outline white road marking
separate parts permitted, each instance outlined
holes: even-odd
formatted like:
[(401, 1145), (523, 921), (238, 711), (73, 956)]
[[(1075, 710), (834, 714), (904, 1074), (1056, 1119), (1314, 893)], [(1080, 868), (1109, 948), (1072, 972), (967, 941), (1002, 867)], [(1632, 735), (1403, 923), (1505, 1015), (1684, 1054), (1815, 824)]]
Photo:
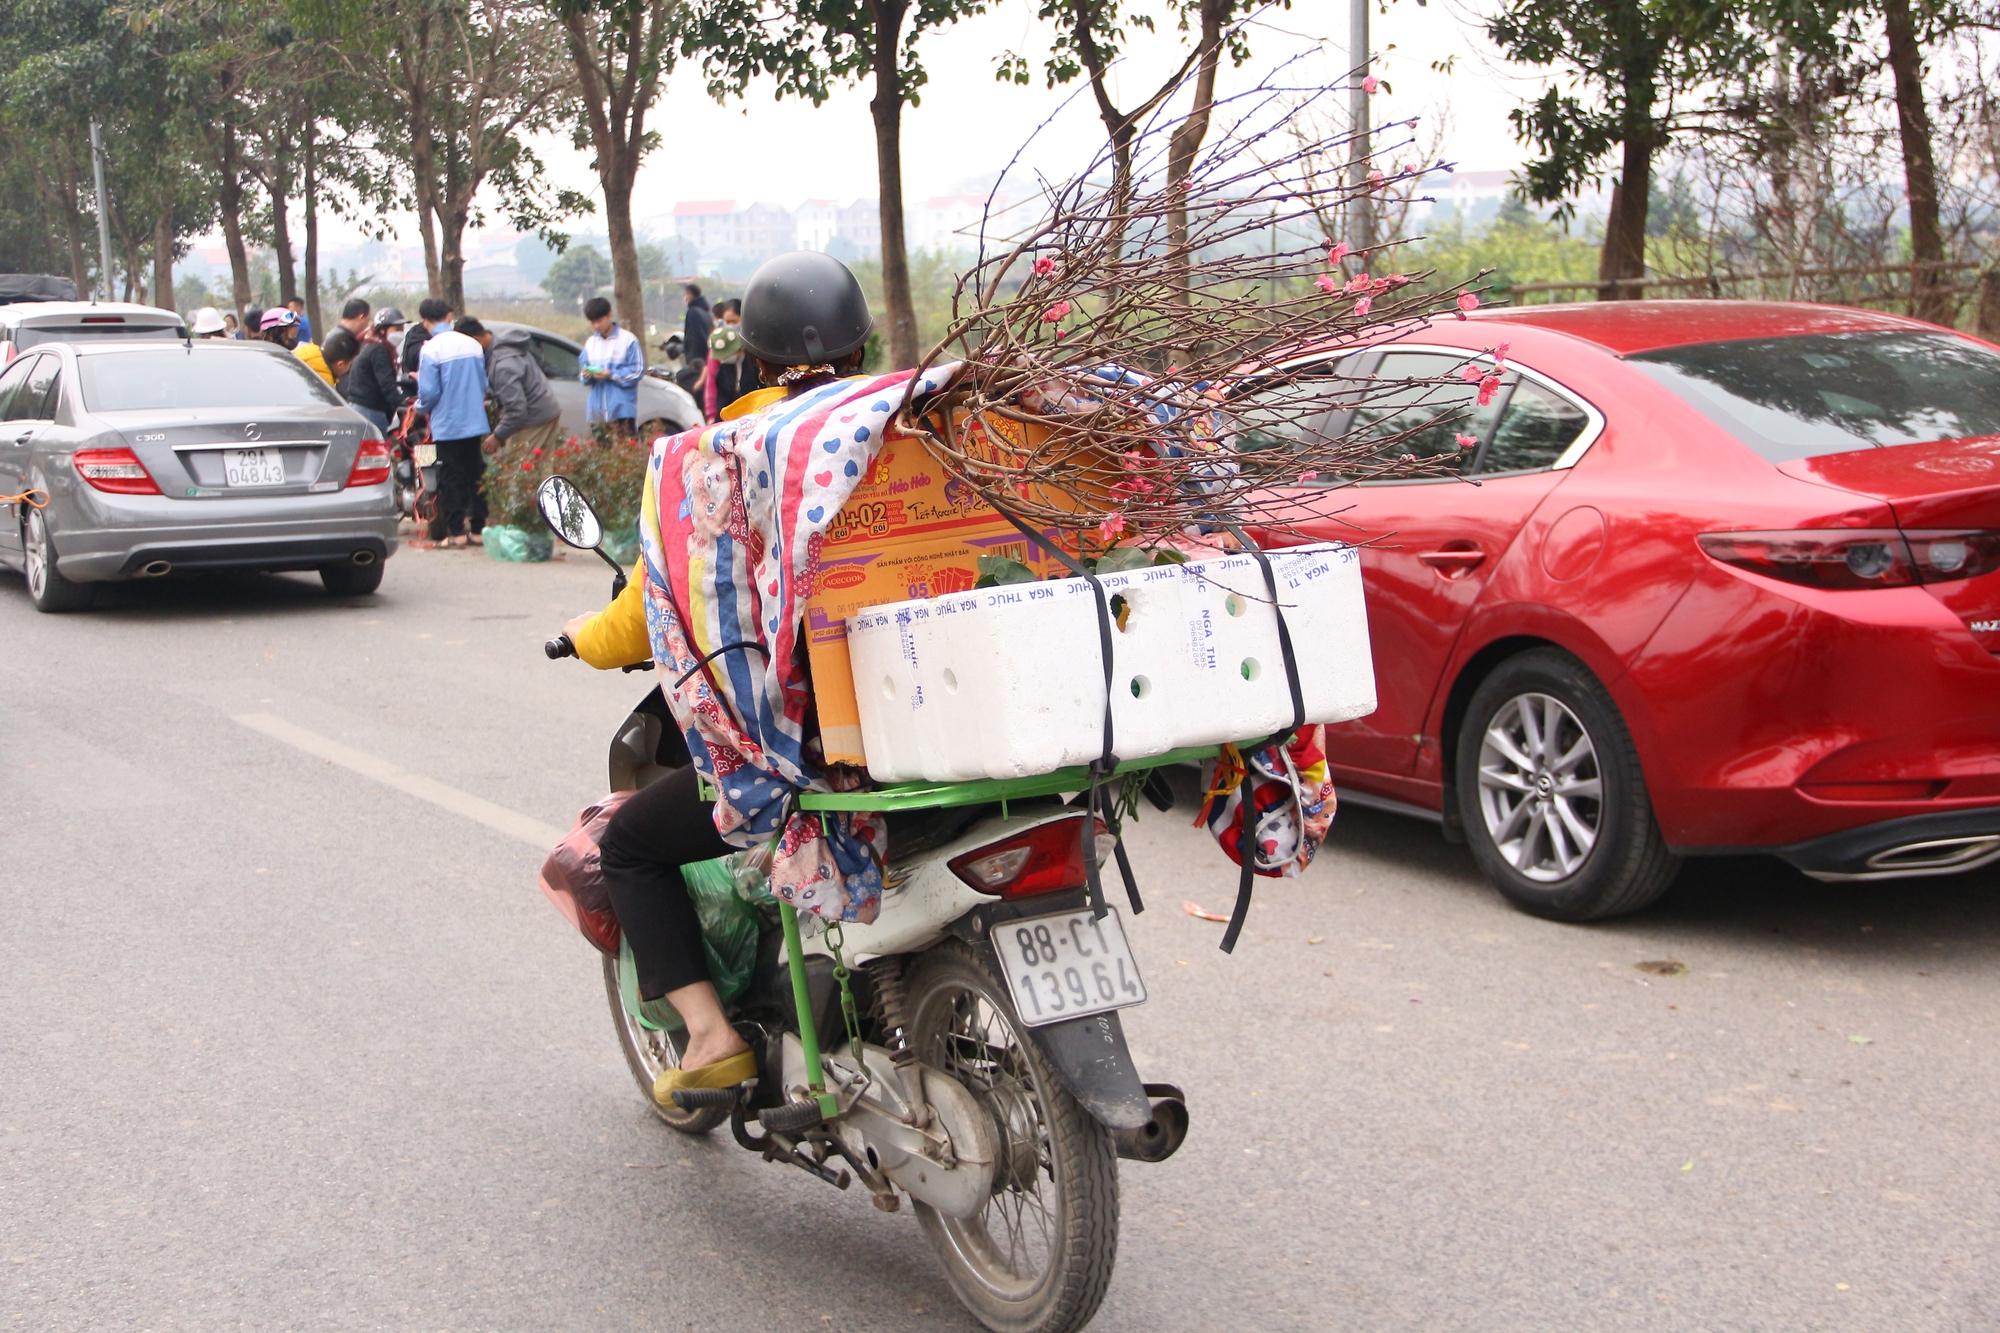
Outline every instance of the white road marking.
[(266, 713), (236, 714), (232, 720), (273, 738), (544, 850), (550, 849), (565, 836), (565, 831), (425, 776), (407, 771), (388, 761), (346, 745)]

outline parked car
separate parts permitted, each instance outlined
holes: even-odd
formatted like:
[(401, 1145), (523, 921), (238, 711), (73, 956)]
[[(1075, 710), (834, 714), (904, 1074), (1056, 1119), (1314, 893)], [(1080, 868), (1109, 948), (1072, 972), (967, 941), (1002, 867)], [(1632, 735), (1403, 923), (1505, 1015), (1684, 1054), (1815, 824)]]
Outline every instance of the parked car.
[(46, 491), (46, 508), (15, 503), (0, 524), (0, 562), (24, 570), (30, 597), (45, 612), (88, 607), (97, 583), (208, 569), (317, 570), (329, 592), (372, 593), (396, 544), (397, 516), (389, 482), (391, 458), (380, 434), (297, 358), (269, 344), (223, 340), (156, 345), (127, 342), (55, 343), (29, 348), (0, 374), (0, 494)]
[[(127, 303), (45, 299), (41, 296), (18, 294), (33, 289), (24, 283), (14, 285), (14, 294), (0, 284), (0, 368), (31, 347), (53, 342), (118, 342), (182, 340), (188, 335), (182, 317), (174, 311)], [(73, 291), (66, 281), (59, 280), (63, 289)]]
[[(1301, 353), (1271, 365), (1390, 384), (1387, 398), (1334, 411), (1304, 428), (1407, 436), (1384, 450), (1434, 456), (1457, 476), (1290, 490), (1321, 514), (1266, 540), (1360, 539), (1380, 706), (1370, 717), (1327, 729), (1336, 780), (1349, 800), (1440, 820), (1508, 898), (1531, 912), (1574, 921), (1633, 911), (1661, 894), (1684, 856), (1769, 851), (1822, 881), (1959, 873), (2000, 859), (2000, 349), (1929, 324), (1867, 311), (1808, 305), (1661, 300), (1524, 308), (1436, 322), (1366, 351)], [(1301, 425), (1257, 406), (1293, 392), (1268, 373), (1240, 387), (1243, 444), (1280, 448)], [(1505, 377), (1487, 407), (1462, 378), (1439, 390), (1430, 377), (1492, 366), (1504, 346)]]
[[(586, 418), (588, 387), (580, 381), (580, 346), (556, 334), (538, 328), (499, 321), (481, 321), (496, 335), (513, 328), (527, 328), (531, 352), (547, 377), (561, 406), (561, 422), (564, 433), (587, 439), (590, 433)], [(639, 438), (648, 441), (663, 433), (674, 433), (702, 424), (702, 414), (694, 399), (677, 385), (649, 375), (641, 377), (638, 387)]]

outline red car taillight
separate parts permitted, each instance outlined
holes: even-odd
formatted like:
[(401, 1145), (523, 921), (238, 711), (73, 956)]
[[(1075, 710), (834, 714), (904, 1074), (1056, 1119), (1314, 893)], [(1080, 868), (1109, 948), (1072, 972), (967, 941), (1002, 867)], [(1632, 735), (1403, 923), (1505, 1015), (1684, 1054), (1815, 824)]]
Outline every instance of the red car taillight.
[(382, 483), (389, 478), (393, 462), (387, 443), (379, 440), (364, 439), (359, 446), (356, 458), (346, 483), (346, 487), (368, 486)]
[[(1085, 815), (1080, 813), (1034, 827), (1022, 833), (963, 854), (948, 863), (950, 869), (976, 892), (1011, 899), (1082, 887), (1086, 884), (1084, 854), (1081, 839)], [(1101, 821), (1094, 821), (1094, 849), (1100, 862), (1108, 852), (1110, 836)]]
[(1789, 531), (1707, 533), (1697, 537), (1702, 550), (1716, 561), (1796, 584), (1834, 589), (1864, 589), (1938, 582), (1972, 577), (2000, 567), (2000, 531), (1900, 531), (1892, 529), (1830, 529)]
[(89, 485), (101, 491), (122, 494), (161, 494), (159, 487), (130, 448), (80, 449), (73, 454), (73, 466)]

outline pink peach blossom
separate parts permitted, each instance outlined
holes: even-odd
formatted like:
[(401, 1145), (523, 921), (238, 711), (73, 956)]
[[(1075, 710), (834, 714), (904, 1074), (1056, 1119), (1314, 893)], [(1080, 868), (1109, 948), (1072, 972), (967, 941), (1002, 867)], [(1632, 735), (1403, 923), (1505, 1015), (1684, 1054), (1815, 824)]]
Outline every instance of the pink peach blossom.
[(1476, 436), (1459, 432), (1455, 437), (1455, 442), (1461, 450), (1475, 448), (1479, 442)]
[(1337, 265), (1343, 261), (1351, 252), (1351, 247), (1346, 241), (1336, 242), (1331, 248), (1328, 257), (1329, 263)]
[(1363, 78), (1362, 85), (1364, 92), (1371, 95), (1377, 92), (1380, 86), (1380, 81), (1376, 76), (1368, 75)]
[(1316, 277), (1315, 284), (1322, 292), (1331, 294), (1339, 290), (1340, 283), (1331, 275), (1323, 273)]
[(1098, 526), (1097, 531), (1107, 540), (1113, 540), (1125, 530), (1125, 518), (1117, 513), (1105, 517)]
[(1055, 261), (1051, 258), (1044, 256), (1036, 259), (1033, 265), (1033, 270), (1036, 274), (1044, 276), (1053, 272), (1056, 266)]
[(1457, 308), (1462, 312), (1470, 312), (1480, 306), (1480, 298), (1474, 292), (1461, 292), (1456, 299)]
[(1479, 381), (1477, 400), (1478, 405), (1482, 407), (1490, 404), (1501, 383), (1501, 377), (1497, 374), (1489, 374)]
[(1460, 368), (1459, 373), (1460, 378), (1468, 383), (1478, 383), (1483, 377), (1485, 373), (1482, 368), (1475, 364), (1469, 363)]
[(1372, 296), (1363, 296), (1354, 302), (1353, 313), (1357, 316), (1365, 316), (1369, 314), (1372, 308)]
[(1066, 300), (1062, 300), (1055, 303), (1048, 308), (1043, 317), (1046, 322), (1056, 322), (1069, 314), (1072, 308), (1071, 303)]

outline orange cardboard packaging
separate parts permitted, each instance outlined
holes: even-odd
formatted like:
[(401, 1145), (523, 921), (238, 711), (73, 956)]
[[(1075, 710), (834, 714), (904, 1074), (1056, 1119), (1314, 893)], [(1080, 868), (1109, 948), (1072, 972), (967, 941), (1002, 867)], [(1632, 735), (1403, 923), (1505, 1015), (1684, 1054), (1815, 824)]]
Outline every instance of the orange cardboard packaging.
[(962, 483), (950, 478), (916, 436), (892, 430), (869, 470), (825, 533), (812, 593), (806, 602), (807, 643), (824, 753), (829, 762), (864, 765), (858, 709), (846, 641), (846, 619), (864, 607), (970, 590), (978, 578), (977, 561), (982, 554), (1013, 559), (1045, 577), (1062, 567)]

